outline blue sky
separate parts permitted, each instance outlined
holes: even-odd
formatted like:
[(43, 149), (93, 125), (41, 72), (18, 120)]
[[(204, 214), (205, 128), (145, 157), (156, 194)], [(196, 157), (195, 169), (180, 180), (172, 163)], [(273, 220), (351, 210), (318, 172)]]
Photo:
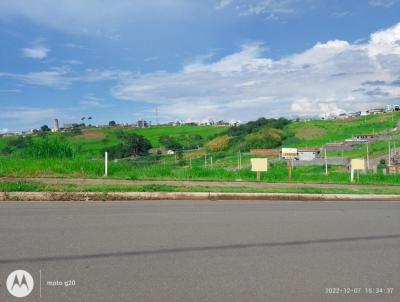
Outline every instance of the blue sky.
[(57, 117), (63, 123), (78, 122), (82, 116), (92, 116), (94, 125), (113, 121), (131, 123), (142, 117), (155, 122), (155, 108), (158, 107), (160, 121), (182, 120), (249, 120), (261, 117), (324, 115), (346, 111), (358, 110), (400, 102), (400, 0), (198, 0), (109, 1), (45, 0), (29, 1), (1, 0), (0, 8), (0, 131), (29, 129), (52, 123), (52, 119)]

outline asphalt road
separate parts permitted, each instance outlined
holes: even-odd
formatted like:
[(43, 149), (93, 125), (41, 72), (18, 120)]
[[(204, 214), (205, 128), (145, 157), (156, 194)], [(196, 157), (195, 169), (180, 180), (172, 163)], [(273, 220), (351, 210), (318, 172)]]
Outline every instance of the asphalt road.
[[(400, 203), (324, 202), (188, 201), (140, 201), (133, 202), (85, 203), (0, 203), (0, 301), (167, 301), (228, 301), (285, 301), (400, 301)], [(14, 298), (8, 293), (5, 282), (9, 273), (20, 268), (31, 273), (36, 284), (32, 292), (27, 298)], [(74, 280), (75, 286), (64, 286), (68, 280)], [(54, 281), (60, 281), (61, 285), (56, 287)]]

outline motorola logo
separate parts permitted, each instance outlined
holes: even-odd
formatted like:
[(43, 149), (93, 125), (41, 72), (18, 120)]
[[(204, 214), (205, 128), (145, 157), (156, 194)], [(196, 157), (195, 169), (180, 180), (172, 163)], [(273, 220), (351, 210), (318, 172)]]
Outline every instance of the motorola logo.
[(7, 288), (10, 294), (16, 297), (20, 298), (28, 296), (32, 291), (34, 286), (34, 282), (32, 277), (30, 273), (26, 271), (22, 270), (16, 270), (12, 272), (11, 272), (8, 277), (6, 283)]

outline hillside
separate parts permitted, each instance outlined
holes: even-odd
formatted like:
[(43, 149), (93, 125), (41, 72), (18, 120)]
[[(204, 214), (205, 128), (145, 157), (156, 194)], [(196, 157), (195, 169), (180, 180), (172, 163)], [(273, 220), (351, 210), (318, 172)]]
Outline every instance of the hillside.
[(357, 135), (377, 133), (396, 127), (397, 123), (400, 122), (400, 112), (393, 113), (393, 122), (391, 113), (370, 116), (344, 120), (317, 120), (293, 122), (284, 129), (287, 137), (283, 144), (286, 147), (319, 147), (327, 143), (339, 142)]
[[(152, 147), (160, 147), (159, 139), (164, 136), (169, 136), (173, 137), (184, 146), (187, 146), (189, 139), (194, 136), (205, 143), (215, 136), (222, 132), (226, 131), (227, 127), (203, 126), (192, 126), (186, 125), (184, 126), (163, 126), (147, 128), (125, 128), (121, 127), (93, 128), (89, 128), (83, 129), (81, 134), (77, 135), (72, 135), (68, 133), (49, 133), (48, 136), (54, 138), (58, 137), (69, 142), (72, 146), (77, 148), (80, 157), (100, 157), (102, 150), (112, 147), (121, 143), (121, 133), (135, 133), (142, 135), (150, 141)], [(14, 138), (0, 138), (0, 149), (5, 148), (5, 142)]]

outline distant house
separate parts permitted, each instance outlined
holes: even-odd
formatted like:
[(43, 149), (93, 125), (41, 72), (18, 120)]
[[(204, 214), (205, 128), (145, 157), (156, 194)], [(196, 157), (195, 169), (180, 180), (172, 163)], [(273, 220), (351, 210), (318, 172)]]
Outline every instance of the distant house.
[(278, 149), (251, 149), (250, 152), (250, 154), (258, 156), (278, 156), (279, 154), (279, 153)]
[(367, 110), (367, 114), (372, 115), (377, 114), (381, 114), (385, 112), (385, 109), (383, 108), (373, 108), (375, 109), (371, 109)]
[(320, 157), (321, 149), (320, 151), (320, 148), (313, 147), (315, 148), (304, 148), (298, 149), (298, 157), (297, 155), (298, 160), (303, 161), (310, 161)]

